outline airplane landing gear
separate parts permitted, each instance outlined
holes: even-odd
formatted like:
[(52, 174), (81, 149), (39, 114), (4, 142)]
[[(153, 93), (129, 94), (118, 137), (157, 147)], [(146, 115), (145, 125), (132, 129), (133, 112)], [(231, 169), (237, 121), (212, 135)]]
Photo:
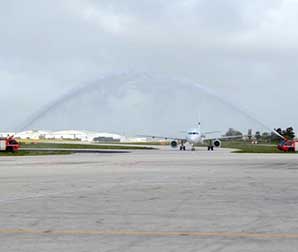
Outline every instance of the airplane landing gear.
[(214, 146), (208, 146), (208, 151), (213, 151), (214, 150)]
[(181, 150), (185, 151), (186, 149), (187, 148), (183, 145), (180, 146), (180, 151), (183, 151)]

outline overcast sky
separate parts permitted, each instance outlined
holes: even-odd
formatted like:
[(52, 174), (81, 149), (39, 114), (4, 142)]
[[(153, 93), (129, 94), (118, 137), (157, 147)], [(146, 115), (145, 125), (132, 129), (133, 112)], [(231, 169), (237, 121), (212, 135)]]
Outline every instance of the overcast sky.
[[(286, 127), (291, 125), (298, 129), (298, 119), (296, 115), (298, 87), (297, 83), (298, 55), (298, 0), (174, 0), (170, 1), (154, 0), (93, 0), (0, 0), (0, 93), (1, 103), (0, 112), (5, 118), (1, 120), (0, 130), (16, 130), (33, 113), (78, 87), (95, 81), (108, 74), (117, 73), (135, 73), (142, 72), (164, 74), (175, 77), (191, 79), (207, 87), (225, 99), (246, 110), (271, 127)], [(122, 109), (111, 110), (111, 106), (105, 110), (105, 104), (97, 104), (96, 100), (102, 97), (84, 93), (53, 111), (34, 125), (35, 128), (54, 129), (76, 128), (81, 129), (105, 130), (109, 128), (108, 119), (113, 117), (110, 122), (111, 131), (119, 131), (133, 133), (137, 131), (157, 131), (164, 132), (172, 125), (191, 127), (194, 113), (182, 112), (190, 109), (199, 110), (206, 127), (213, 128), (238, 127), (242, 129), (259, 126), (245, 120), (218, 102), (199, 92), (195, 95), (191, 87), (189, 96), (183, 91), (181, 96), (170, 92), (163, 97), (159, 95), (169, 89), (178, 91), (181, 87), (174, 80), (150, 80), (142, 78), (134, 79), (135, 86), (126, 87), (131, 91), (124, 92), (119, 99), (119, 89), (123, 83), (113, 83), (113, 88), (105, 89), (111, 93), (100, 94), (119, 104)], [(166, 108), (163, 115), (168, 114), (168, 119), (156, 128), (160, 116), (156, 111)], [(130, 112), (130, 106), (142, 109), (135, 113)], [(148, 103), (156, 94), (159, 102)], [(192, 104), (197, 96), (199, 109)], [(136, 117), (147, 124), (138, 124)], [(165, 89), (161, 89), (161, 82), (165, 83)], [(158, 120), (149, 125), (149, 120)], [(125, 109), (127, 113), (126, 122), (124, 117)], [(118, 94), (112, 100), (113, 92)], [(103, 125), (100, 118), (107, 122)], [(117, 125), (118, 118), (122, 126)]]

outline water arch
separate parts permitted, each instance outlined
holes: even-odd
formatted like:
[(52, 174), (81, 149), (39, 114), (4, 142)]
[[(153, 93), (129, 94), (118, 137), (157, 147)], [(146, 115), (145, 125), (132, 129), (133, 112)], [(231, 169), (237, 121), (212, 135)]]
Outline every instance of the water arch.
[[(202, 119), (198, 114), (203, 114), (206, 109), (203, 104), (213, 101), (217, 104), (213, 107), (207, 104), (208, 109), (205, 116), (210, 123), (208, 126), (210, 129), (210, 124), (216, 124), (215, 128), (218, 129), (217, 124), (223, 122), (226, 117), (226, 121), (231, 120), (226, 114), (224, 119), (219, 117), (223, 114), (218, 112), (223, 106), (225, 111), (229, 110), (241, 117), (262, 127), (268, 129), (268, 127), (245, 111), (237, 106), (234, 105), (213, 90), (190, 79), (163, 74), (141, 73), (121, 73), (104, 76), (92, 82), (80, 85), (55, 99), (51, 102), (32, 114), (20, 127), (21, 130), (29, 129), (33, 127), (46, 128), (47, 125), (57, 124), (56, 128), (77, 128), (76, 124), (81, 128), (99, 130), (109, 130), (121, 132), (131, 123), (131, 132), (138, 132), (151, 131), (155, 131), (163, 132), (159, 129), (164, 125), (164, 132), (171, 130), (175, 131), (184, 129), (195, 124), (197, 120)], [(75, 117), (75, 123), (71, 122), (67, 116), (68, 115)], [(70, 122), (62, 124), (63, 121)], [(86, 124), (82, 123), (87, 120)]]

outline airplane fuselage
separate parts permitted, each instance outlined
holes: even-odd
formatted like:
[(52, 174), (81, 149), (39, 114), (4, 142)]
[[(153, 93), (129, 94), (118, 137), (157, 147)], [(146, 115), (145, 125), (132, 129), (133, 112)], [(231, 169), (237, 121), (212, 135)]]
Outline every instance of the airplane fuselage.
[(187, 132), (186, 138), (187, 142), (189, 142), (191, 144), (195, 144), (202, 143), (202, 136), (199, 130), (197, 129), (192, 129)]

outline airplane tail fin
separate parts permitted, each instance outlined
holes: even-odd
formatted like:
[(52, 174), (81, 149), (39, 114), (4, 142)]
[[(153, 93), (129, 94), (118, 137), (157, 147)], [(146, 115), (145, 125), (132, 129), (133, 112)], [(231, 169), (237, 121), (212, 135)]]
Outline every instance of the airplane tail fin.
[(198, 122), (198, 130), (201, 131), (201, 122)]

